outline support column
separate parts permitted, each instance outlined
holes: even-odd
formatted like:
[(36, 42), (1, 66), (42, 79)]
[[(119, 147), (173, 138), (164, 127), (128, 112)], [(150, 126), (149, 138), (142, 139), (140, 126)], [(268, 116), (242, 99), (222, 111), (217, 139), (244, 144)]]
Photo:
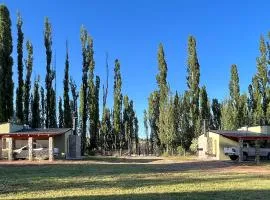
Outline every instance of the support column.
[(34, 138), (30, 137), (28, 139), (28, 145), (29, 149), (28, 154), (29, 154), (28, 157), (29, 161), (32, 161), (33, 159), (33, 139)]
[(9, 137), (8, 139), (7, 137), (7, 141), (8, 145), (7, 143), (8, 149), (8, 160), (11, 161), (14, 159), (13, 156), (13, 138)]
[(243, 160), (243, 139), (239, 139), (239, 162), (242, 162)]
[(53, 161), (54, 159), (54, 155), (53, 150), (54, 146), (53, 141), (53, 137), (49, 137), (49, 153), (48, 151), (49, 155), (49, 161)]
[(260, 162), (260, 149), (259, 140), (257, 140), (259, 139), (255, 140), (255, 160), (256, 164), (259, 164)]

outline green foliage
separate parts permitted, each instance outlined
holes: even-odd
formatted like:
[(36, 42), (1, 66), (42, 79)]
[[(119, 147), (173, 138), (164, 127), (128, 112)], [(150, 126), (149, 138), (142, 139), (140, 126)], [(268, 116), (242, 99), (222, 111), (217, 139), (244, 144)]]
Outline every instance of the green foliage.
[(93, 50), (93, 41), (89, 34), (88, 34), (86, 29), (82, 26), (81, 29), (80, 40), (81, 38), (82, 58), (83, 59), (82, 66), (82, 83), (80, 93), (80, 125), (82, 141), (81, 150), (82, 154), (84, 154), (86, 150), (87, 141), (86, 138), (87, 119), (88, 119), (87, 115), (88, 111), (87, 107), (88, 97), (87, 99), (88, 93), (88, 75), (90, 62), (93, 66), (94, 62), (91, 59), (93, 55), (92, 56)]
[[(72, 118), (70, 105), (69, 92), (69, 61), (68, 48), (66, 44), (66, 55), (65, 68), (63, 84), (64, 84), (64, 92), (63, 99), (64, 103), (63, 120), (63, 127), (67, 128), (71, 128), (72, 126)], [(59, 126), (60, 128), (60, 123)]]
[(219, 130), (221, 127), (221, 105), (218, 101), (218, 99), (214, 99), (213, 98), (211, 107), (212, 113), (212, 115), (210, 128), (214, 130)]
[(234, 108), (232, 103), (233, 102), (229, 100), (225, 100), (224, 102), (223, 100), (221, 111), (221, 129), (224, 130), (235, 130), (240, 127), (237, 126), (237, 116), (235, 112), (234, 113)]
[(121, 120), (122, 102), (122, 95), (121, 90), (122, 86), (122, 82), (120, 70), (120, 64), (118, 60), (116, 58), (115, 62), (114, 75), (114, 96), (113, 115), (113, 130), (115, 138), (115, 147), (116, 149), (116, 145), (117, 139), (121, 133)]
[(197, 152), (198, 144), (198, 138), (194, 138), (191, 143), (190, 147), (190, 151), (194, 154), (198, 153)]
[(12, 78), (13, 73), (12, 70), (13, 60), (11, 56), (13, 47), (12, 44), (11, 26), (11, 22), (8, 8), (4, 5), (0, 5), (0, 53), (1, 51), (0, 60), (0, 122), (7, 122), (13, 115), (13, 92), (14, 84)]
[(191, 125), (190, 130), (191, 138), (195, 136), (198, 136), (201, 132), (199, 117), (199, 96), (200, 90), (199, 86), (200, 78), (200, 67), (199, 62), (197, 57), (196, 42), (195, 38), (193, 36), (189, 36), (188, 41), (188, 54), (187, 71), (188, 75), (187, 76), (187, 84), (189, 91), (189, 101), (191, 105), (190, 108)]
[(40, 90), (41, 102), (41, 127), (44, 128), (45, 126), (45, 108), (46, 110), (45, 105), (45, 98), (44, 89), (42, 86)]
[(27, 41), (26, 45), (28, 54), (27, 59), (25, 62), (26, 70), (27, 70), (26, 74), (26, 78), (24, 86), (24, 122), (25, 124), (29, 124), (29, 113), (30, 109), (29, 108), (30, 98), (31, 82), (31, 78), (33, 67), (33, 47), (31, 42), (29, 41)]
[(159, 95), (158, 91), (155, 91), (151, 93), (149, 98), (148, 99), (148, 116), (149, 124), (151, 129), (150, 136), (150, 149), (152, 154), (159, 154), (159, 147), (160, 143), (159, 132), (159, 126), (158, 128), (159, 121), (158, 123), (159, 117)]
[(35, 79), (34, 88), (33, 100), (32, 109), (32, 120), (31, 127), (34, 128), (39, 128), (41, 124), (39, 123), (41, 122), (40, 115), (40, 102), (39, 85), (39, 77), (36, 81)]
[(178, 146), (177, 149), (177, 154), (180, 156), (184, 156), (185, 154), (185, 150), (182, 146)]
[(47, 94), (46, 92), (46, 115), (45, 126), (48, 128), (56, 127), (57, 126), (56, 119), (56, 100), (55, 93), (53, 89), (53, 81), (55, 78), (55, 71), (51, 69), (52, 53), (52, 32), (51, 23), (50, 23), (48, 18), (46, 16), (45, 20), (44, 29), (44, 43), (46, 51), (46, 76), (45, 81)]
[(23, 22), (20, 13), (18, 13), (17, 18), (17, 33), (18, 37), (17, 42), (17, 60), (18, 78), (18, 87), (16, 91), (16, 113), (17, 121), (21, 123), (23, 123), (24, 122), (23, 117), (24, 113), (23, 112), (23, 89), (24, 85), (23, 76), (23, 45), (24, 35), (22, 31), (22, 26)]
[(60, 96), (59, 101), (58, 110), (59, 108), (58, 115), (58, 126), (59, 128), (63, 128), (64, 126), (64, 113), (62, 105), (62, 99)]
[(70, 85), (72, 97), (72, 103), (70, 103), (72, 110), (71, 108), (72, 112), (74, 118), (75, 116), (75, 134), (77, 134), (78, 118), (77, 102), (78, 97), (79, 95), (77, 90), (77, 86), (74, 80), (73, 81), (71, 77), (70, 79), (70, 83), (69, 83)]

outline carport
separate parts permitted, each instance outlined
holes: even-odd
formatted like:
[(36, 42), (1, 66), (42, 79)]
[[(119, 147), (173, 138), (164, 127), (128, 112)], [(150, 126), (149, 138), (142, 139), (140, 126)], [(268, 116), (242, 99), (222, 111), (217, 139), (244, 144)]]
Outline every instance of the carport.
[(3, 151), (7, 151), (7, 156), (8, 160), (12, 161), (14, 159), (13, 156), (13, 152), (16, 141), (27, 141), (28, 149), (28, 158), (31, 162), (33, 159), (33, 141), (38, 140), (47, 141), (48, 151), (48, 156), (50, 161), (54, 161), (54, 151), (55, 143), (57, 143), (59, 148), (60, 147), (62, 151), (67, 152), (67, 144), (68, 136), (72, 134), (72, 130), (70, 129), (58, 129), (52, 128), (54, 129), (28, 129), (10, 133), (2, 133), (0, 136), (1, 141), (2, 139), (2, 145), (1, 149), (3, 153)]
[(217, 131), (219, 134), (227, 138), (238, 142), (239, 144), (239, 162), (242, 162), (243, 160), (243, 142), (246, 141), (254, 141), (255, 143), (255, 159), (256, 163), (259, 163), (260, 161), (260, 150), (259, 141), (261, 141), (270, 140), (270, 135), (268, 134), (261, 134), (249, 132), (241, 131)]

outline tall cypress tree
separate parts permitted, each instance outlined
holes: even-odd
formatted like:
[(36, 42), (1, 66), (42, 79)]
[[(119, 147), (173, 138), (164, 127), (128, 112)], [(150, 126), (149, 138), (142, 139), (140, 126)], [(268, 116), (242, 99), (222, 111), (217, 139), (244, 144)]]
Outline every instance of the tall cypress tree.
[(24, 35), (22, 31), (22, 26), (23, 22), (20, 13), (18, 13), (17, 18), (17, 33), (18, 37), (17, 42), (17, 60), (18, 78), (18, 87), (16, 91), (16, 115), (18, 122), (22, 122), (21, 123), (24, 121), (23, 118), (23, 89), (24, 85), (23, 78), (23, 45)]
[(24, 122), (25, 124), (29, 124), (29, 114), (30, 108), (29, 110), (30, 97), (31, 83), (31, 79), (33, 64), (33, 47), (30, 41), (27, 41), (26, 46), (28, 54), (27, 59), (25, 62), (26, 70), (27, 70), (26, 75), (25, 83), (24, 88)]
[(14, 84), (12, 78), (12, 74), (13, 74), (12, 70), (13, 60), (11, 56), (13, 47), (12, 44), (11, 26), (11, 22), (8, 8), (4, 5), (0, 5), (0, 19), (1, 17), (0, 24), (0, 122), (6, 122), (12, 117), (13, 113), (13, 92)]
[(40, 126), (40, 103), (39, 86), (39, 77), (36, 81), (35, 79), (34, 88), (33, 100), (32, 109), (32, 128), (39, 128)]
[(46, 118), (45, 123), (47, 128), (51, 127), (55, 127), (56, 123), (55, 109), (55, 94), (53, 90), (53, 86), (52, 84), (55, 77), (55, 72), (51, 69), (52, 53), (52, 32), (51, 23), (50, 23), (48, 18), (46, 16), (45, 20), (44, 37), (44, 43), (46, 50), (46, 76), (45, 80), (46, 84)]
[(122, 92), (121, 94), (122, 83), (120, 69), (120, 64), (118, 60), (118, 59), (115, 60), (114, 77), (114, 96), (113, 115), (113, 124), (114, 140), (114, 144), (115, 150), (117, 147), (117, 142), (121, 133), (121, 126), (122, 128), (121, 121), (122, 102)]
[(63, 128), (64, 126), (64, 112), (62, 106), (62, 99), (60, 96), (59, 101), (58, 110), (59, 108), (58, 115), (58, 126), (59, 128)]
[(201, 128), (200, 127), (201, 122), (199, 120), (199, 96), (200, 88), (199, 90), (200, 74), (200, 67), (199, 62), (197, 57), (196, 42), (195, 38), (193, 36), (189, 36), (188, 41), (188, 53), (187, 74), (188, 72), (187, 79), (187, 84), (189, 91), (190, 104), (191, 104), (190, 108), (191, 126), (191, 137), (197, 137), (200, 133)]
[(69, 91), (69, 62), (68, 47), (66, 42), (66, 55), (65, 68), (63, 84), (64, 84), (64, 99), (63, 97), (64, 103), (64, 121), (64, 125), (62, 125), (66, 128), (71, 128), (72, 126), (72, 118), (70, 106)]

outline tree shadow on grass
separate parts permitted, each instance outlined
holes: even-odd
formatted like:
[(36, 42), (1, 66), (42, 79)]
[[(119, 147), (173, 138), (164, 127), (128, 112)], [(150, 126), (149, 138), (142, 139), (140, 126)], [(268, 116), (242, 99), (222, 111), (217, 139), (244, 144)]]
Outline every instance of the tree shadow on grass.
[(269, 199), (270, 194), (270, 190), (234, 190), (230, 191), (215, 191), (195, 192), (197, 191), (192, 192), (170, 193), (158, 193), (136, 194), (122, 194), (106, 195), (90, 196), (84, 195), (86, 196), (74, 196), (76, 197), (70, 196), (57, 197), (47, 198), (38, 198), (24, 199), (27, 200), (60, 200), (64, 199), (77, 200), (85, 200), (83, 199), (92, 200), (120, 200), (128, 199), (135, 200), (147, 200), (151, 199), (170, 200), (174, 199), (197, 200), (232, 200), (237, 199), (254, 200), (254, 199), (258, 200), (262, 200)]

